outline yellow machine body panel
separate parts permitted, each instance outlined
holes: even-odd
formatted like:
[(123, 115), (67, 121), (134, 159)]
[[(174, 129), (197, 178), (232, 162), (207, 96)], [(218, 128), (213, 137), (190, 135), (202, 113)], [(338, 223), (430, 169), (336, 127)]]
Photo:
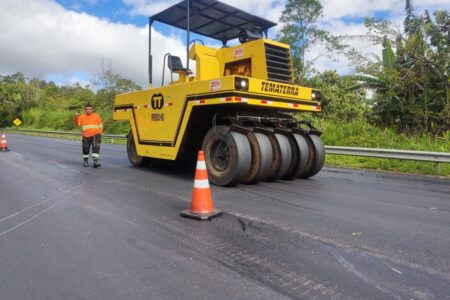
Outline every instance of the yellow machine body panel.
[[(288, 84), (252, 78), (231, 75), (209, 80), (197, 80), (189, 82), (174, 84), (163, 87), (117, 95), (115, 101), (114, 120), (129, 120), (136, 145), (137, 154), (141, 156), (172, 160), (179, 158), (179, 152), (183, 139), (194, 133), (187, 130), (193, 109), (207, 107), (218, 113), (229, 111), (233, 109), (250, 111), (252, 106), (256, 109), (292, 111), (306, 111), (315, 112), (320, 111), (320, 103), (311, 99), (312, 89)], [(248, 79), (248, 90), (236, 90), (235, 81), (243, 79)]]
[(192, 46), (189, 53), (189, 58), (196, 61), (196, 76), (192, 80), (200, 80), (211, 79), (231, 75), (237, 75), (261, 79), (268, 79), (268, 61), (270, 53), (267, 53), (267, 48), (269, 45), (277, 48), (271, 51), (284, 51), (286, 56), (286, 64), (276, 64), (273, 68), (284, 68), (284, 71), (288, 71), (289, 76), (288, 83), (293, 83), (293, 79), (291, 66), (290, 49), (288, 45), (274, 41), (265, 39), (260, 39), (232, 47), (216, 49), (197, 44)]

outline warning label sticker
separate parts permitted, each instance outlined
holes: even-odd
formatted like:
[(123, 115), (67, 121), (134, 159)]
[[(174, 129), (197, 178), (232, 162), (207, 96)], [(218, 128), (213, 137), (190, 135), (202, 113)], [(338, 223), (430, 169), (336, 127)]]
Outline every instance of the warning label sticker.
[(221, 80), (214, 80), (210, 81), (210, 91), (216, 91), (221, 89)]
[(239, 58), (244, 56), (244, 48), (237, 48), (239, 49), (234, 49), (233, 53), (233, 57), (235, 58)]

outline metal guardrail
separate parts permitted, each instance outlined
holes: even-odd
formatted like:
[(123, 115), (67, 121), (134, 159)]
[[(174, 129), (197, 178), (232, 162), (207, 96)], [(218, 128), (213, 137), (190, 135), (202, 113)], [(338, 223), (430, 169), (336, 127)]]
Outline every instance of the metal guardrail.
[(450, 153), (442, 152), (415, 151), (405, 150), (386, 149), (372, 148), (343, 147), (339, 146), (326, 146), (326, 153), (330, 154), (360, 156), (382, 158), (399, 159), (406, 160), (425, 161), (439, 163), (450, 163)]
[[(450, 153), (446, 152), (438, 152), (418, 151), (402, 150), (390, 149), (368, 148), (348, 147), (338, 146), (325, 146), (326, 154), (340, 155), (357, 156), (380, 158), (389, 159), (410, 160), (417, 161), (432, 162), (436, 164), (436, 173), (440, 176), (440, 163), (450, 163)], [(8, 131), (15, 132), (33, 133), (42, 134), (66, 135), (73, 136), (81, 136), (81, 133), (69, 132), (52, 131), (32, 130), (9, 128)], [(126, 135), (110, 135), (106, 134), (102, 137), (111, 139), (111, 143), (114, 143), (114, 139), (126, 139)]]
[[(4, 130), (6, 130), (12, 132), (34, 133), (37, 134), (50, 134), (58, 136), (60, 135), (65, 136), (63, 135), (70, 136), (77, 136), (81, 137), (81, 133), (77, 132), (73, 132), (53, 131), (33, 130), (25, 129), (8, 128)], [(125, 139), (128, 137), (124, 135), (122, 135), (103, 134), (102, 137), (105, 138), (111, 139), (111, 143), (114, 143), (114, 139)]]
[(431, 162), (435, 163), (436, 170), (436, 174), (440, 176), (440, 163), (450, 163), (450, 153), (446, 152), (413, 151), (409, 150), (384, 149), (374, 148), (343, 147), (341, 146), (325, 146), (326, 154), (357, 156), (380, 158), (389, 159), (409, 160), (418, 161)]

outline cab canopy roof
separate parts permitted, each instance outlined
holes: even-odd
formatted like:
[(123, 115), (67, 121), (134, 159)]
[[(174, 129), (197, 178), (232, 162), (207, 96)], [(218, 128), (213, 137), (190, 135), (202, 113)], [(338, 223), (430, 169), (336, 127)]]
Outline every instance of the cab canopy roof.
[[(222, 41), (225, 45), (227, 41), (240, 37), (239, 34), (242, 29), (252, 30), (257, 27), (261, 28), (266, 34), (268, 29), (276, 25), (276, 23), (267, 20), (253, 15), (216, 0), (186, 0), (174, 5), (150, 18), (150, 22), (157, 21), (185, 30), (193, 32), (200, 35)], [(190, 3), (189, 29), (188, 27), (187, 16), (187, 3)]]

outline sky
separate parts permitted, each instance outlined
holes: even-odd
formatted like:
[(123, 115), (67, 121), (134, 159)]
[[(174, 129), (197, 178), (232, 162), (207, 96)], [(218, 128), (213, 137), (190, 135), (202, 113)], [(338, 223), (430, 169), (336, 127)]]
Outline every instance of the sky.
[[(182, 0), (5, 0), (0, 0), (0, 76), (21, 72), (28, 78), (36, 77), (52, 81), (62, 85), (79, 83), (87, 86), (91, 79), (108, 68), (146, 88), (148, 80), (148, 17)], [(336, 35), (363, 35), (366, 31), (363, 25), (364, 18), (375, 16), (398, 22), (404, 17), (404, 0), (321, 0), (323, 7), (323, 15), (318, 25)], [(169, 52), (182, 58), (185, 64), (184, 32), (155, 23), (152, 33), (154, 65), (153, 77), (155, 85), (160, 84), (162, 71), (162, 59), (165, 53)], [(287, 0), (222, 0), (226, 3), (277, 23)], [(339, 55), (332, 59), (324, 57), (316, 61), (315, 67), (319, 70), (333, 69), (344, 75), (354, 71), (344, 56)], [(450, 0), (413, 0), (417, 14), (425, 10), (450, 9)], [(374, 46), (366, 41), (354, 41), (352, 46), (366, 52), (379, 54), (381, 50), (380, 46)], [(269, 31), (269, 38), (274, 38), (279, 30), (279, 25)], [(311, 58), (321, 49), (313, 49), (307, 54), (307, 58)]]

